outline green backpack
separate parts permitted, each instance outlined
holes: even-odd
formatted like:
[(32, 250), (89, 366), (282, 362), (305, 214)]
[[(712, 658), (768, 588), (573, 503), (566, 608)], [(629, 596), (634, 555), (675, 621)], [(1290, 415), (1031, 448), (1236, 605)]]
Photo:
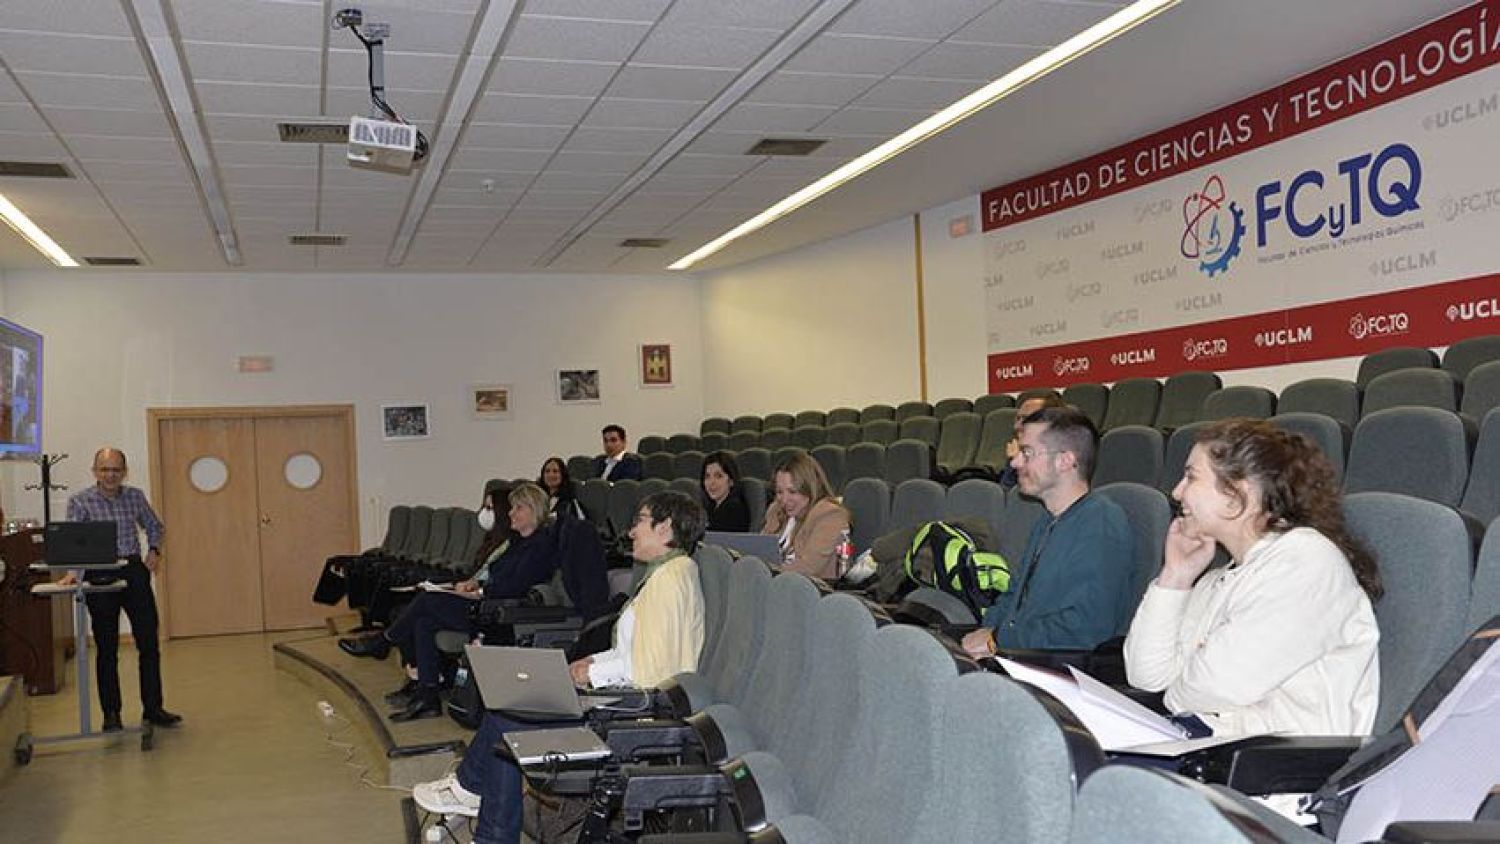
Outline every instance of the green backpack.
[[(971, 536), (960, 528), (940, 521), (923, 524), (915, 534), (903, 562), (907, 577), (918, 584), (932, 587), (963, 600), (976, 614), (981, 613), (990, 605), (998, 594), (1009, 590), (1010, 574), (1008, 562), (999, 553), (981, 551)], [(933, 567), (929, 580), (916, 561), (924, 543), (930, 548)]]

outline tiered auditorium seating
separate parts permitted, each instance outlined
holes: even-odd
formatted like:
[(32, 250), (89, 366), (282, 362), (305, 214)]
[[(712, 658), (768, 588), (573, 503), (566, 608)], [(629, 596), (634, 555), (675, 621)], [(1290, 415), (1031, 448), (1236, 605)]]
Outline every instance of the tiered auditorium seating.
[(1111, 389), (1110, 398), (1101, 431), (1106, 431), (1126, 425), (1137, 425), (1150, 426), (1155, 422), (1161, 393), (1161, 383), (1154, 379), (1142, 378), (1131, 378), (1117, 382)]
[(1251, 386), (1234, 386), (1216, 390), (1205, 397), (1199, 419), (1205, 421), (1210, 421), (1236, 417), (1245, 417), (1261, 419), (1270, 417), (1276, 413), (1277, 399), (1273, 392), (1263, 387)]
[(1362, 359), (1357, 372), (1355, 383), (1362, 389), (1367, 388), (1371, 381), (1386, 373), (1409, 368), (1437, 368), (1439, 364), (1438, 355), (1429, 349), (1418, 347), (1393, 347), (1369, 354)]
[(1168, 431), (1187, 423), (1200, 419), (1203, 403), (1207, 396), (1222, 386), (1219, 376), (1213, 372), (1189, 371), (1173, 375), (1167, 379), (1162, 389), (1156, 418), (1154, 423), (1155, 427)]
[(1082, 412), (1098, 427), (1102, 427), (1108, 408), (1110, 392), (1106, 385), (1085, 383), (1068, 386), (1062, 392), (1061, 397), (1064, 402), (1078, 408)]
[(1448, 371), (1440, 369), (1402, 369), (1385, 373), (1372, 379), (1365, 388), (1362, 410), (1362, 416), (1395, 407), (1430, 407), (1453, 412), (1458, 410), (1461, 385)]

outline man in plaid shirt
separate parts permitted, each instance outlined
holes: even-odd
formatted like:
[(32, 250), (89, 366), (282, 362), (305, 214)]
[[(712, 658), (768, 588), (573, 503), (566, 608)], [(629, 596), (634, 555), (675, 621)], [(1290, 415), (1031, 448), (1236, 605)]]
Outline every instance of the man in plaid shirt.
[[(162, 727), (176, 726), (182, 717), (163, 708), (157, 610), (150, 576), (159, 569), (163, 525), (140, 490), (124, 484), (127, 471), (125, 455), (117, 449), (106, 447), (96, 452), (92, 468), (97, 484), (70, 497), (66, 513), (69, 521), (114, 521), (117, 528), (117, 556), (128, 561), (124, 569), (90, 574), (90, 581), (122, 578), (127, 586), (121, 591), (94, 593), (86, 598), (97, 648), (96, 673), (105, 732), (120, 730), (122, 705), (117, 662), (120, 610), (124, 610), (130, 620), (138, 654), (143, 721)], [(139, 530), (145, 530), (149, 549), (143, 560), (139, 542)]]

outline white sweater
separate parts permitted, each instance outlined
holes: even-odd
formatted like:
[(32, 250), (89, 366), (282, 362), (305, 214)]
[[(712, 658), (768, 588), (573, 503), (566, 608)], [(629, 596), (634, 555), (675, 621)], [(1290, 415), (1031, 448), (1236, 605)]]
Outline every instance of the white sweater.
[(1371, 730), (1379, 699), (1378, 630), (1372, 607), (1340, 549), (1313, 528), (1299, 528), (1261, 538), (1237, 565), (1203, 575), (1191, 591), (1151, 585), (1134, 618), (1125, 645), (1127, 675), (1132, 686), (1153, 691), (1166, 690), (1165, 703), (1174, 712), (1196, 714), (1219, 735), (1276, 732), (1313, 735), (1366, 735)]

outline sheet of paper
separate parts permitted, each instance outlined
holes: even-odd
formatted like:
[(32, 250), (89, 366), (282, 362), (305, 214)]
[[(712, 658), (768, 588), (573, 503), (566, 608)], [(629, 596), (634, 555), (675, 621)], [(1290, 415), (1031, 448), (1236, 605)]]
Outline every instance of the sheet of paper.
[(1146, 727), (1160, 731), (1164, 740), (1180, 740), (1186, 738), (1185, 731), (1164, 717), (1078, 669), (1069, 666), (1069, 671), (1085, 697), (1095, 704), (1108, 708)]
[(1111, 751), (1182, 738), (1182, 732), (1163, 720), (1174, 731), (1166, 734), (1158, 727), (1143, 724), (1112, 707), (1099, 704), (1086, 695), (1074, 677), (1026, 665), (996, 656), (997, 660), (1011, 677), (1049, 692), (1073, 712), (1090, 732), (1104, 750)]

